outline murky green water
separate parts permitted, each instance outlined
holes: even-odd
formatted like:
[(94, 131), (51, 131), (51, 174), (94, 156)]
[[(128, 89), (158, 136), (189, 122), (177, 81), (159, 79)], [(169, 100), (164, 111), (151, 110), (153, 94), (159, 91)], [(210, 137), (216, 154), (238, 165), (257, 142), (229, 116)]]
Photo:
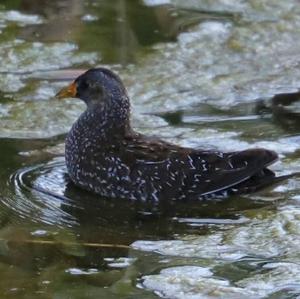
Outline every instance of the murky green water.
[(162, 203), (156, 204), (103, 199), (74, 188), (66, 176), (63, 155), (65, 134), (84, 107), (79, 101), (61, 102), (52, 98), (56, 91), (83, 70), (96, 65), (105, 65), (120, 73), (132, 98), (132, 117), (134, 126), (142, 132), (158, 135), (170, 141), (187, 146), (233, 150), (259, 146), (276, 150), (282, 159), (272, 168), (279, 174), (300, 171), (300, 67), (300, 7), (298, 1), (233, 0), (201, 1), (145, 1), (131, 0), (99, 1), (60, 0), (52, 1), (16, 0), (1, 2), (0, 11), (0, 210), (0, 298), (156, 298), (160, 296), (168, 298), (300, 298), (300, 179), (294, 178), (256, 194), (230, 198), (224, 201)]

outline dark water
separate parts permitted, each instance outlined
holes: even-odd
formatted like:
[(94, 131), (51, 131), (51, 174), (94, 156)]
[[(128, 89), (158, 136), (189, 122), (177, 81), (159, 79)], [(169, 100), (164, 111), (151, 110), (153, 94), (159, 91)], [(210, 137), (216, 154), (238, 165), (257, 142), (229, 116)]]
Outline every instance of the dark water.
[[(200, 202), (152, 203), (122, 201), (115, 199), (100, 198), (76, 188), (69, 182), (64, 163), (63, 145), (66, 132), (83, 108), (80, 104), (71, 102), (59, 103), (52, 98), (56, 90), (83, 70), (94, 65), (108, 65), (122, 74), (134, 99), (133, 119), (136, 127), (147, 133), (154, 133), (175, 142), (192, 146), (241, 149), (250, 145), (264, 146), (277, 150), (281, 155), (281, 163), (274, 168), (279, 173), (299, 171), (300, 147), (299, 95), (295, 88), (294, 78), (300, 77), (296, 70), (285, 77), (285, 85), (279, 80), (281, 73), (275, 74), (266, 71), (269, 65), (245, 77), (214, 69), (218, 64), (205, 56), (208, 48), (217, 49), (221, 37), (212, 42), (207, 40), (206, 31), (211, 35), (231, 24), (241, 37), (246, 32), (260, 32), (264, 26), (254, 29), (260, 16), (267, 25), (268, 10), (259, 9), (266, 3), (258, 1), (253, 23), (247, 14), (243, 19), (240, 14), (222, 3), (223, 10), (207, 9), (206, 2), (198, 7), (162, 5), (150, 7), (137, 0), (119, 1), (15, 1), (1, 1), (1, 25), (0, 50), (3, 60), (1, 69), (0, 124), (2, 128), (0, 142), (0, 298), (153, 298), (164, 295), (169, 298), (297, 298), (300, 293), (299, 247), (300, 243), (299, 182), (297, 178), (252, 195)], [(224, 46), (224, 54), (214, 53), (221, 63), (227, 64), (221, 59), (236, 59), (242, 51), (236, 41), (230, 40), (230, 49)], [(215, 101), (220, 82), (225, 92), (232, 92), (226, 84), (232, 80), (237, 83), (233, 99), (227, 99), (222, 91), (217, 95), (227, 103)], [(263, 82), (270, 82), (270, 89), (258, 88), (253, 79), (260, 75)], [(200, 71), (213, 81), (194, 82)], [(205, 30), (199, 42), (193, 43), (193, 35)], [(249, 45), (245, 43), (244, 48), (251, 65), (253, 51), (248, 52)], [(286, 27), (275, 28), (293, 36), (286, 22)], [(203, 65), (193, 60), (202, 52)], [(280, 6), (275, 12), (289, 15)], [(291, 50), (282, 64), (286, 67)], [(247, 101), (239, 101), (245, 94), (249, 96)], [(13, 10), (22, 15), (8, 15)]]

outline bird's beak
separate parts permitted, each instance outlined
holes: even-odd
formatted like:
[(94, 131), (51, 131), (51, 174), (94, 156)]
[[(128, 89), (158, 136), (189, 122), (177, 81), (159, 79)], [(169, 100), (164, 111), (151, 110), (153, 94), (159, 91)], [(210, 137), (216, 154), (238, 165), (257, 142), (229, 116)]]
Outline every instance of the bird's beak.
[(68, 86), (63, 88), (57, 93), (55, 97), (59, 99), (76, 97), (77, 91), (77, 86), (75, 82), (73, 82)]

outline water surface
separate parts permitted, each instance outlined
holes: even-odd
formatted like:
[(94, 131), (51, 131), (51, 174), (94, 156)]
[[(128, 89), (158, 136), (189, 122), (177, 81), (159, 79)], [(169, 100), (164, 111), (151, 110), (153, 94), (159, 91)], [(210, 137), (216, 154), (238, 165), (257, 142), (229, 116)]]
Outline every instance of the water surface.
[(95, 1), (59, 0), (46, 3), (32, 0), (20, 1), (2, 1), (0, 13), (0, 53), (2, 61), (0, 68), (0, 269), (0, 295), (5, 298), (299, 298), (300, 294), (300, 276), (299, 257), (300, 239), (299, 178), (294, 178), (255, 194), (201, 202), (155, 203), (133, 202), (101, 198), (77, 189), (69, 182), (63, 158), (65, 134), (84, 108), (83, 104), (75, 100), (59, 101), (52, 98), (56, 91), (84, 70), (95, 65), (105, 65), (120, 73), (132, 99), (132, 120), (136, 129), (147, 134), (155, 134), (169, 141), (186, 146), (224, 150), (240, 150), (251, 147), (265, 147), (279, 152), (280, 160), (273, 168), (279, 175), (300, 171), (299, 39), (300, 29), (299, 2), (282, 3), (261, 0), (243, 1), (178, 1)]

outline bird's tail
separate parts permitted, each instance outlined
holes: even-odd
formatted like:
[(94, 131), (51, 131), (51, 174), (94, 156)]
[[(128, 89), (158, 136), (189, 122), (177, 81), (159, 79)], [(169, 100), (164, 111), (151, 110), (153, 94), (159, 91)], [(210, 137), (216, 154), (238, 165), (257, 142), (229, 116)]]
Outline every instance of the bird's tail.
[(296, 177), (300, 177), (300, 172), (280, 176), (276, 177), (274, 172), (269, 169), (265, 168), (263, 170), (249, 178), (249, 179), (240, 183), (230, 190), (230, 193), (235, 194), (237, 194), (252, 193), (269, 186), (275, 185), (287, 179)]

